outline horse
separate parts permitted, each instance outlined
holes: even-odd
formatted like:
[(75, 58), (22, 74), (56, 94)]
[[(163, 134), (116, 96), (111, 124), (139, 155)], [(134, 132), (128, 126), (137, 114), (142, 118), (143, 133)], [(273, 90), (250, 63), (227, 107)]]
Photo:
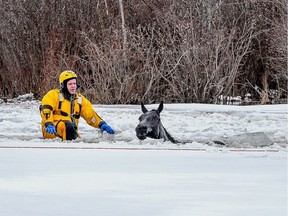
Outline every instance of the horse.
[(139, 118), (139, 123), (136, 127), (135, 132), (136, 130), (136, 135), (138, 139), (143, 140), (147, 138), (147, 137), (155, 139), (164, 139), (164, 142), (169, 141), (173, 143), (180, 143), (172, 137), (167, 131), (162, 124), (160, 117), (160, 113), (162, 112), (163, 108), (163, 101), (161, 101), (157, 109), (153, 109), (149, 111), (148, 110), (143, 103), (142, 101), (141, 104), (141, 109), (143, 113)]

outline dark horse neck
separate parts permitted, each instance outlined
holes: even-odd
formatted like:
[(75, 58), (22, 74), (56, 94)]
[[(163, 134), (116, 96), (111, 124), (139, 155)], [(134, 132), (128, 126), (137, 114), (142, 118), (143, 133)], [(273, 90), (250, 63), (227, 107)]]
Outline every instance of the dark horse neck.
[(164, 141), (169, 141), (173, 143), (178, 143), (167, 131), (164, 127), (160, 121), (160, 125), (159, 123), (158, 128), (157, 130), (152, 130), (156, 132), (156, 131), (159, 133), (155, 134), (154, 132), (154, 137), (150, 137), (153, 138), (160, 139), (164, 139)]

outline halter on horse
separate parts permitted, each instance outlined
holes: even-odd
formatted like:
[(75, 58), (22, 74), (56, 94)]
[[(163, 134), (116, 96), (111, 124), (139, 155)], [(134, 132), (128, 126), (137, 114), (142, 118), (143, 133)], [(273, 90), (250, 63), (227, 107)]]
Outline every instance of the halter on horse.
[(158, 108), (157, 109), (157, 110), (153, 109), (149, 111), (148, 110), (141, 101), (141, 109), (143, 113), (139, 118), (140, 123), (137, 126), (135, 130), (136, 132), (136, 136), (141, 140), (143, 140), (147, 138), (147, 137), (155, 139), (164, 139), (164, 141), (169, 141), (173, 143), (178, 143), (167, 131), (161, 123), (160, 114), (163, 109), (163, 102), (160, 103)]

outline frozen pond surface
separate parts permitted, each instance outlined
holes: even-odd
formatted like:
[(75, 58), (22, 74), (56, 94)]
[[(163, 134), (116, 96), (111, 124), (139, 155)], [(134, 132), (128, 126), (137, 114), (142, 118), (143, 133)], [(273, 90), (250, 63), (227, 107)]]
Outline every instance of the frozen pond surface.
[[(187, 144), (178, 146), (168, 142), (148, 139), (140, 143), (134, 134), (140, 113), (140, 106), (132, 105), (93, 105), (98, 112), (117, 132), (115, 138), (100, 136), (98, 130), (89, 126), (82, 121), (78, 127), (82, 138), (73, 142), (63, 142), (59, 139), (51, 140), (41, 140), (39, 106), (39, 101), (16, 102), (0, 105), (0, 216), (71, 216), (78, 215), (93, 216), (97, 215), (106, 216), (117, 215), (130, 216), (184, 216), (188, 215), (207, 216), (287, 216), (287, 105), (253, 106), (229, 106), (198, 104), (164, 104), (164, 110), (161, 114), (163, 124), (176, 139), (184, 140)], [(273, 141), (273, 145), (260, 148), (253, 146), (234, 146), (230, 148), (209, 144), (209, 140), (257, 131), (264, 132)], [(146, 106), (150, 109), (159, 106), (155, 104)]]

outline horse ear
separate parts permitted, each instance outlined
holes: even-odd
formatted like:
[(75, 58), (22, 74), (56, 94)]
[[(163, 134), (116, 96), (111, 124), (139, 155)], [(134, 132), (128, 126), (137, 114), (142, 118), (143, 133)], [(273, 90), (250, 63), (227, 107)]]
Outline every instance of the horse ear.
[(163, 109), (163, 101), (161, 101), (157, 110), (159, 114), (160, 113), (161, 113)]
[(141, 102), (141, 109), (143, 113), (144, 113), (148, 112), (147, 108), (144, 106), (143, 102)]

